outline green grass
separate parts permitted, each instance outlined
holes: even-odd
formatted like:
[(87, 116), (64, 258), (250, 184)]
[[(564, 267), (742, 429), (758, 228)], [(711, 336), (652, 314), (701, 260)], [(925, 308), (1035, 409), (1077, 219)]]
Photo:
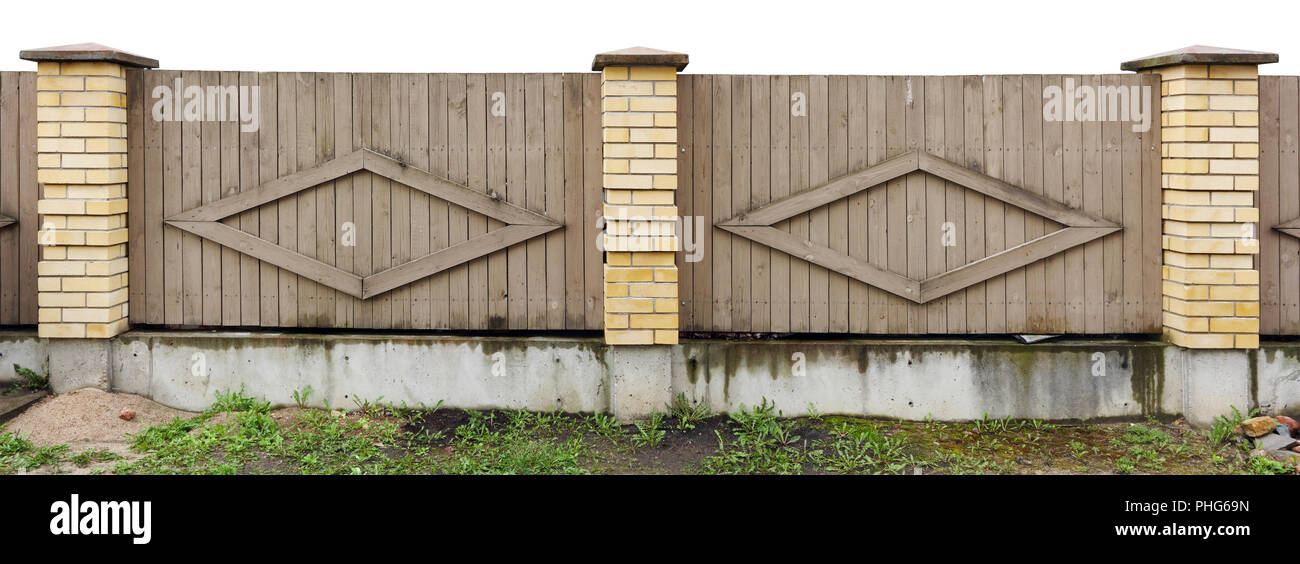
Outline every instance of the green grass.
[[(124, 459), (102, 448), (75, 452), (66, 445), (37, 447), (27, 437), (0, 429), (0, 475), (39, 468), (51, 472), (69, 471), (69, 466), (121, 474), (575, 474), (680, 472), (714, 474), (812, 474), (1171, 473), (1270, 474), (1294, 472), (1288, 465), (1249, 456), (1235, 433), (1226, 437), (1152, 420), (1137, 424), (1062, 425), (1035, 420), (984, 417), (970, 422), (903, 422), (817, 414), (813, 417), (787, 418), (767, 399), (720, 417), (680, 396), (649, 419), (625, 426), (605, 414), (575, 415), (556, 412), (502, 411), (456, 411), (357, 400), (353, 411), (308, 409), (272, 410), (268, 403), (240, 391), (219, 392), (212, 407), (199, 414), (144, 429), (128, 438), (131, 455)], [(1241, 414), (1233, 412), (1221, 418), (1228, 428)]]
[(13, 385), (3, 393), (8, 394), (20, 391), (32, 391), (49, 390), (49, 385), (48, 377), (39, 375), (34, 371), (17, 364), (13, 364), (16, 379)]

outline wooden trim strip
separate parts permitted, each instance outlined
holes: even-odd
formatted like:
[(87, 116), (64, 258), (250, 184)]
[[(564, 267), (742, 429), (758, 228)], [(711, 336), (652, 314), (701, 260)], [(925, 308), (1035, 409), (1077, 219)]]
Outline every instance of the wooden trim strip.
[(364, 161), (362, 152), (355, 152), (329, 161), (313, 168), (279, 178), (262, 184), (255, 189), (215, 201), (183, 213), (167, 218), (168, 221), (187, 222), (216, 221), (282, 198), (357, 171), (363, 168)]
[(716, 224), (720, 227), (725, 226), (767, 226), (796, 215), (849, 196), (861, 191), (918, 170), (918, 151), (909, 151), (852, 174), (838, 178), (814, 188), (785, 197)]
[(262, 239), (222, 223), (203, 221), (181, 221), (168, 219), (164, 223), (225, 246), (247, 255), (266, 261), (296, 274), (359, 298), (363, 298), (363, 279), (360, 277)]
[(923, 303), (946, 295), (1045, 258), (1120, 230), (1118, 227), (1068, 227), (1026, 242), (936, 276), (926, 279), (920, 283), (920, 302)]
[(365, 277), (363, 281), (362, 298), (367, 299), (431, 275), (560, 228), (560, 225), (513, 225), (501, 228), (439, 250), (420, 258)]
[(369, 150), (363, 150), (356, 154), (365, 154), (364, 165), (365, 169), (428, 194), (512, 225), (534, 225), (559, 226), (559, 223), (545, 216), (515, 205), (494, 197)]
[(1064, 224), (1070, 227), (1095, 227), (1120, 228), (1118, 224), (1092, 216), (1000, 180), (927, 153), (921, 153), (919, 169), (1001, 201)]
[(918, 281), (884, 270), (865, 261), (825, 247), (815, 245), (790, 233), (766, 226), (726, 225), (717, 225), (722, 229), (858, 280), (920, 304), (920, 285)]

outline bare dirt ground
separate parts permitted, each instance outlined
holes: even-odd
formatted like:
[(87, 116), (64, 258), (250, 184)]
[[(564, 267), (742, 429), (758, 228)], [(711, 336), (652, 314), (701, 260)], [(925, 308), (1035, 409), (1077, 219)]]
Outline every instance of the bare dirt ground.
[[(167, 407), (142, 397), (130, 394), (106, 392), (98, 389), (88, 388), (64, 394), (47, 396), (26, 409), (6, 424), (5, 431), (23, 434), (37, 446), (68, 445), (73, 452), (100, 449), (109, 451), (129, 461), (141, 455), (129, 450), (130, 435), (151, 426), (165, 424), (177, 417), (188, 418), (197, 414)], [(83, 474), (112, 467), (117, 461), (91, 462), (87, 466), (65, 465), (61, 468), (62, 473)], [(125, 407), (135, 411), (135, 417), (129, 422), (118, 417)], [(30, 473), (49, 473), (48, 467)]]

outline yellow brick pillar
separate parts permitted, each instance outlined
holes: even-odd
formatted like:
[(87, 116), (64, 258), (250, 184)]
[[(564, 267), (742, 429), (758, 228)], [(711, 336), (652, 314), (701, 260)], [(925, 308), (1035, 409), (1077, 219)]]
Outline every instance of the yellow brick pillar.
[(679, 247), (675, 227), (678, 214), (676, 209), (677, 169), (676, 74), (688, 64), (688, 55), (637, 47), (595, 55), (592, 68), (602, 73), (602, 118), (604, 149), (604, 332), (606, 344), (676, 344), (678, 340), (678, 305), (676, 253)]
[(1253, 263), (1259, 249), (1256, 230), (1260, 212), (1254, 202), (1259, 183), (1258, 80), (1257, 65), (1278, 61), (1277, 54), (1199, 46), (1194, 46), (1123, 63), (1122, 69), (1161, 75), (1163, 266), (1163, 331), (1167, 340), (1182, 347), (1204, 349), (1253, 349), (1259, 346), (1259, 274)]
[(158, 62), (92, 43), (22, 51), (21, 58), (38, 62), (37, 93), (37, 135), (40, 230), (38, 240), (41, 246), (38, 276), (39, 336), (45, 338), (109, 338), (128, 329), (127, 216), (127, 91), (124, 71), (125, 67), (156, 67)]

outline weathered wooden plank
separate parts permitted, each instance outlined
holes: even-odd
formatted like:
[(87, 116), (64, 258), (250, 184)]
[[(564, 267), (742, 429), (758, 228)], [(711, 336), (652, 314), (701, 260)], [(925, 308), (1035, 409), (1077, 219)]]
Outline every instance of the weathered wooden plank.
[[(1003, 76), (1002, 81), (1003, 101), (1002, 105), (1003, 177), (1009, 184), (1025, 189), (1024, 160), (1024, 114), (1022, 106), (1022, 78), (1018, 76)], [(1010, 333), (1025, 333), (1027, 328), (1026, 311), (1026, 269), (1022, 267), (1008, 272), (1005, 276), (1006, 318), (1006, 331)], [(1006, 248), (1015, 247), (1026, 241), (1026, 212), (1016, 205), (1006, 205), (1004, 213), (1004, 244)], [(1038, 107), (1031, 105), (1031, 111)]]
[[(867, 155), (867, 166), (874, 166), (892, 156), (888, 154), (887, 136), (888, 100), (886, 78), (873, 76), (868, 78)], [(888, 267), (888, 245), (887, 187), (879, 187), (867, 191), (868, 259), (871, 265), (884, 269)], [(874, 333), (885, 333), (889, 331), (888, 322), (889, 304), (892, 297), (881, 289), (873, 286), (868, 293), (868, 331)], [(890, 177), (884, 177), (873, 183), (882, 182)]]
[[(949, 76), (943, 78), (944, 96), (944, 155), (947, 160), (956, 162), (963, 159), (965, 90), (962, 78), (957, 76)], [(947, 230), (952, 244), (946, 247), (945, 263), (948, 270), (955, 269), (966, 264), (965, 209), (965, 190), (953, 182), (945, 182), (945, 203), (946, 207), (945, 222), (940, 228)], [(947, 330), (952, 333), (964, 333), (967, 327), (966, 292), (957, 292), (946, 298), (947, 314)]]
[(682, 244), (682, 252), (675, 253), (675, 262), (678, 268), (679, 327), (681, 331), (696, 331), (694, 280), (698, 246), (707, 233), (695, 220), (694, 201), (694, 107), (693, 98), (694, 94), (693, 81), (691, 75), (677, 75), (677, 103), (678, 187), (676, 198), (680, 219), (678, 236)]
[(587, 329), (601, 329), (604, 322), (603, 297), (603, 270), (604, 256), (594, 243), (600, 235), (603, 226), (598, 221), (603, 212), (603, 151), (601, 93), (601, 76), (595, 73), (582, 74), (583, 156), (583, 215), (585, 219), (582, 224), (585, 254), (584, 258), (586, 325)]
[[(448, 140), (449, 126), (449, 105), (447, 76), (442, 74), (428, 75), (429, 89), (430, 172), (436, 176), (447, 177), (449, 148)], [(450, 327), (450, 272), (440, 272), (430, 278), (430, 324), (432, 329), (445, 329)], [(445, 248), (449, 245), (449, 204), (441, 198), (431, 197), (429, 201), (430, 228), (430, 252)]]
[[(1102, 188), (1100, 214), (1103, 218), (1123, 224), (1124, 195), (1123, 142), (1120, 131), (1121, 127), (1127, 127), (1128, 123), (1122, 124), (1111, 115), (1101, 125)], [(1101, 239), (1102, 255), (1102, 323), (1101, 332), (1120, 331), (1124, 326), (1123, 279), (1124, 259), (1123, 253), (1124, 232)], [(1117, 87), (1117, 77), (1109, 75), (1100, 78), (1100, 84), (1104, 87)]]
[[(181, 253), (182, 269), (180, 273), (182, 293), (182, 322), (189, 327), (203, 324), (203, 293), (204, 289), (203, 272), (203, 244), (199, 237), (191, 233), (184, 233), (181, 238)], [(181, 202), (183, 209), (194, 209), (203, 203), (203, 172), (202, 123), (197, 121), (187, 121), (181, 124), (182, 141), (179, 145), (182, 155)], [(201, 76), (198, 72), (185, 71), (181, 73), (185, 84), (203, 87)]]
[[(926, 276), (927, 262), (927, 211), (926, 174), (912, 173), (904, 178), (905, 199), (906, 269), (908, 277), (918, 281)], [(924, 144), (925, 108), (925, 85), (922, 77), (905, 77), (905, 91), (904, 117), (905, 123), (905, 150), (920, 151)], [(929, 331), (926, 307), (905, 303), (906, 325), (909, 334), (923, 334)]]
[[(557, 222), (563, 221), (566, 198), (564, 181), (565, 169), (565, 144), (563, 75), (551, 73), (544, 75), (545, 167), (544, 183), (545, 203), (545, 214)], [(565, 329), (565, 294), (566, 274), (565, 231), (551, 231), (545, 235), (545, 328), (555, 330)]]
[[(507, 115), (489, 111), (487, 118), (487, 188), (501, 195), (507, 194)], [(487, 259), (488, 263), (486, 294), (488, 319), (487, 328), (502, 329), (507, 326), (508, 313), (508, 262), (507, 251), (502, 250), (491, 254)], [(504, 74), (492, 74), (487, 77), (487, 105), (494, 107), (504, 104), (506, 80)], [(488, 229), (498, 229), (506, 224), (490, 217), (487, 223)]]
[[(407, 74), (406, 78), (408, 95), (407, 100), (408, 108), (407, 158), (416, 169), (429, 170), (429, 76), (424, 74)], [(409, 259), (416, 259), (429, 254), (429, 195), (417, 190), (411, 190), (411, 212), (411, 234), (409, 238)], [(429, 329), (434, 325), (430, 317), (429, 290), (429, 277), (423, 277), (411, 282), (408, 289), (411, 293), (411, 329)]]
[[(751, 177), (751, 81), (749, 76), (734, 76), (732, 80), (730, 107), (731, 145), (731, 210), (738, 210), (751, 208)], [(751, 244), (741, 237), (730, 237), (731, 249), (731, 331), (752, 331), (752, 297)]]
[[(220, 325), (235, 326), (240, 325), (241, 291), (240, 254), (232, 249), (226, 248), (219, 248), (220, 275), (217, 288)], [(221, 121), (217, 132), (219, 139), (219, 176), (217, 197), (221, 198), (236, 194), (239, 190), (240, 146), (239, 120)], [(224, 87), (234, 87), (237, 94), (239, 80), (236, 72), (220, 72), (218, 84)], [(238, 229), (241, 224), (241, 217), (231, 217), (222, 221), (226, 224)], [(237, 119), (239, 99), (237, 95), (226, 102), (237, 108), (233, 111)]]
[[(254, 327), (261, 325), (261, 285), (260, 262), (256, 257), (240, 254), (238, 260), (239, 274), (239, 326)], [(240, 193), (250, 191), (260, 183), (260, 151), (258, 130), (247, 131), (240, 126), (238, 137), (238, 184), (235, 191)], [(260, 235), (260, 209), (254, 208), (239, 214), (239, 229), (254, 236)], [(240, 72), (238, 78), (241, 96), (250, 97), (254, 87), (258, 85), (258, 77), (256, 73)], [(241, 99), (240, 107), (253, 107), (251, 98)], [(258, 103), (261, 98), (259, 86)], [(258, 129), (262, 126), (260, 118)]]
[[(278, 73), (276, 77), (278, 84), (278, 139), (279, 145), (278, 176), (284, 176), (298, 171), (297, 122), (298, 117), (296, 79), (292, 73)], [(298, 276), (281, 268), (278, 272), (280, 322), (282, 326), (299, 326)], [(297, 251), (297, 195), (290, 195), (276, 201), (278, 209), (279, 244), (289, 250)]]
[[(773, 76), (770, 85), (770, 158), (771, 196), (772, 202), (790, 195), (790, 139), (791, 105), (790, 80), (788, 76)], [(791, 259), (788, 254), (778, 251), (770, 251), (771, 271), (771, 315), (771, 332), (786, 332), (790, 330), (791, 310)], [(778, 222), (774, 227), (789, 233), (789, 222)]]
[[(374, 175), (369, 173), (352, 174), (353, 184), (353, 215), (356, 228), (356, 244), (353, 255), (353, 272), (361, 276), (370, 275), (373, 271), (373, 191)], [(374, 74), (355, 74), (353, 78), (353, 146), (355, 151), (373, 146), (374, 128)], [(353, 318), (356, 327), (372, 327), (374, 303), (360, 300), (354, 304)]]
[(1286, 218), (1279, 218), (1279, 156), (1278, 152), (1279, 114), (1280, 109), (1279, 98), (1280, 76), (1259, 76), (1259, 137), (1260, 143), (1258, 207), (1260, 215), (1259, 230), (1261, 249), (1256, 261), (1260, 275), (1260, 334), (1280, 334), (1280, 270), (1279, 237), (1270, 228)]
[[(1083, 149), (1083, 209), (1099, 217), (1103, 211), (1103, 192), (1105, 188), (1105, 180), (1103, 176), (1103, 159), (1104, 141), (1101, 122), (1095, 120), (1082, 123)], [(1089, 334), (1098, 334), (1104, 331), (1104, 246), (1102, 241), (1092, 241), (1084, 246), (1085, 312), (1085, 331)], [(1100, 86), (1100, 77), (1096, 75), (1084, 76), (1081, 85), (1092, 88), (1095, 93)]]
[[(721, 75), (714, 78), (712, 85), (713, 128), (712, 141), (712, 217), (715, 223), (732, 215), (731, 141), (732, 101), (732, 76)], [(712, 331), (732, 331), (732, 258), (731, 235), (724, 231), (714, 230), (712, 238), (713, 291), (712, 312)]]
[[(540, 74), (528, 73), (525, 77), (525, 174), (526, 178), (525, 201), (527, 209), (537, 212), (545, 211), (545, 104), (544, 81)], [(527, 262), (526, 270), (527, 288), (527, 328), (536, 330), (546, 328), (546, 249), (544, 239), (530, 239), (521, 244), (526, 250)]]
[[(751, 159), (750, 190), (750, 201), (746, 207), (760, 207), (771, 201), (771, 79), (767, 76), (751, 76), (750, 81), (750, 155)], [(751, 330), (758, 332), (772, 331), (771, 315), (772, 285), (770, 266), (772, 251), (760, 245), (750, 245), (751, 263), (750, 280), (752, 280), (750, 314)], [(679, 189), (679, 194), (685, 193)]]
[[(390, 187), (390, 269), (410, 261), (411, 216), (410, 211), (411, 189), (403, 183), (395, 182)], [(390, 80), (390, 152), (402, 162), (409, 162), (409, 136), (410, 109), (408, 85), (404, 75), (392, 74)], [(411, 290), (404, 286), (395, 289), (391, 294), (393, 315), (390, 327), (408, 330), (411, 326)]]
[[(810, 120), (808, 107), (810, 94), (810, 76), (795, 76), (790, 79), (791, 106), (790, 111), (790, 195), (798, 194), (810, 189)], [(807, 332), (810, 328), (810, 279), (811, 265), (805, 260), (792, 256), (790, 260), (790, 332)], [(790, 233), (801, 240), (808, 240), (810, 231), (809, 219), (805, 213), (788, 219)], [(802, 106), (802, 113), (796, 116), (795, 109), (798, 104)], [(802, 103), (796, 104), (796, 98)]]
[[(315, 81), (314, 93), (315, 97), (314, 163), (326, 162), (336, 157), (335, 109), (334, 102), (334, 75), (326, 73), (318, 73), (313, 77)], [(317, 260), (330, 265), (337, 264), (336, 245), (339, 223), (336, 216), (337, 182), (332, 181), (316, 188), (315, 247)], [(333, 288), (318, 287), (314, 314), (319, 327), (337, 327), (337, 293)]]
[[(563, 177), (564, 187), (563, 195), (564, 251), (565, 276), (564, 281), (564, 328), (571, 330), (585, 329), (584, 281), (585, 267), (582, 228), (584, 218), (583, 203), (582, 80), (581, 75), (569, 73), (562, 76)], [(495, 145), (500, 156), (500, 163), (504, 164), (504, 121), (498, 119), (500, 133)], [(499, 170), (505, 172), (502, 165)]]
[[(1161, 273), (1162, 255), (1161, 245), (1155, 243), (1162, 239), (1162, 223), (1159, 219), (1162, 199), (1161, 180), (1161, 129), (1153, 123), (1149, 131), (1142, 134), (1142, 156), (1141, 160), (1142, 194), (1141, 205), (1142, 209), (1141, 258), (1143, 307), (1142, 312), (1142, 332), (1160, 332), (1163, 318), (1163, 302), (1161, 298), (1162, 277)], [(1150, 108), (1160, 108), (1161, 77), (1150, 74), (1143, 76), (1144, 85), (1149, 87), (1147, 94), (1151, 100)]]
[[(943, 179), (932, 175), (924, 175), (924, 180), (926, 215), (922, 227), (925, 238), (924, 273), (927, 278), (939, 275), (945, 271), (946, 248), (944, 242), (944, 223), (946, 219), (946, 193)], [(923, 78), (923, 96), (919, 97), (923, 104), (924, 134), (923, 147), (926, 152), (937, 155), (944, 154), (944, 93), (942, 77), (928, 76)], [(925, 309), (926, 331), (933, 334), (944, 334), (947, 330), (947, 299), (928, 302)]]
[[(1063, 167), (1063, 183), (1064, 203), (1071, 208), (1082, 209), (1084, 201), (1084, 140), (1082, 123), (1072, 120), (1062, 123)], [(1080, 334), (1087, 332), (1085, 307), (1086, 309), (1085, 279), (1082, 274), (1085, 266), (1085, 248), (1075, 248), (1065, 252), (1065, 263), (1062, 279), (1064, 283), (1064, 291), (1060, 294), (1066, 303), (1066, 322), (1064, 332)], [(1073, 80), (1075, 84), (1080, 84), (1078, 76), (1064, 78), (1063, 80)]]
[[(257, 78), (259, 85), (259, 99), (260, 121), (258, 134), (258, 180), (262, 183), (274, 180), (278, 176), (279, 124), (278, 77), (271, 73), (258, 73)], [(259, 263), (259, 324), (271, 327), (280, 326), (279, 305), (279, 276), (278, 268), (265, 263)], [(258, 208), (258, 236), (272, 244), (278, 243), (278, 205), (270, 204)], [(158, 224), (169, 215), (160, 213), (157, 219)], [(168, 231), (174, 230), (169, 226)]]
[[(141, 285), (145, 290), (145, 299), (141, 308), (131, 304), (130, 317), (132, 321), (155, 325), (164, 324), (165, 281), (167, 266), (164, 260), (164, 232), (168, 229), (163, 225), (164, 183), (163, 167), (164, 157), (163, 121), (153, 119), (141, 115), (143, 148), (142, 153), (144, 210), (142, 227), (145, 231), (143, 247), (129, 247), (128, 252), (143, 255), (146, 269), (142, 275), (133, 269), (130, 282), (132, 286)], [(152, 92), (162, 79), (162, 74), (156, 71), (140, 71), (141, 89), (146, 92)], [(249, 291), (254, 299), (259, 299), (261, 289), (255, 288)], [(261, 115), (273, 116), (273, 111)], [(253, 168), (252, 172), (256, 175), (257, 169)]]
[[(978, 171), (983, 171), (984, 152), (983, 135), (983, 83), (980, 76), (963, 76), (964, 130), (964, 166)], [(969, 263), (986, 257), (985, 238), (986, 234), (985, 223), (986, 197), (976, 190), (965, 190), (965, 217), (966, 259)], [(967, 331), (975, 333), (985, 333), (987, 329), (987, 294), (985, 284), (980, 283), (966, 289), (967, 303)], [(970, 186), (963, 182), (957, 182), (965, 186)]]
[[(1278, 92), (1278, 144), (1277, 151), (1279, 155), (1278, 174), (1279, 195), (1277, 207), (1279, 218), (1285, 221), (1300, 216), (1300, 191), (1293, 188), (1300, 184), (1300, 161), (1296, 157), (1300, 144), (1300, 77), (1281, 77)], [(1279, 239), (1279, 291), (1281, 303), (1279, 309), (1279, 325), (1283, 334), (1300, 334), (1300, 238), (1285, 236)]]
[[(885, 226), (887, 246), (885, 260), (889, 271), (901, 275), (907, 275), (907, 194), (905, 177), (900, 177), (888, 181), (883, 189), (885, 205)], [(892, 76), (887, 78), (886, 103), (885, 138), (886, 155), (891, 156), (907, 153), (906, 125), (907, 77)], [(886, 330), (892, 334), (907, 334), (907, 303), (894, 296), (887, 296), (886, 309)]]
[[(1122, 331), (1126, 333), (1138, 333), (1142, 331), (1141, 258), (1142, 214), (1145, 209), (1142, 190), (1141, 133), (1134, 131), (1135, 123), (1123, 122), (1118, 124), (1120, 143), (1118, 159), (1120, 166), (1120, 181), (1117, 190), (1120, 201), (1116, 217), (1125, 229), (1113, 238), (1118, 239), (1117, 251), (1120, 256), (1115, 275), (1118, 279), (1117, 300), (1118, 318), (1114, 326), (1108, 327), (1108, 331)], [(1130, 85), (1140, 85), (1140, 79), (1127, 80), (1121, 77), (1115, 79), (1118, 86), (1128, 89)]]
[[(357, 243), (354, 185), (355, 175), (349, 175), (335, 180), (335, 214), (337, 223), (335, 232), (338, 236), (335, 247), (335, 265), (345, 271), (354, 273), (356, 241)], [(355, 150), (355, 142), (353, 106), (353, 75), (348, 73), (333, 74), (332, 88), (335, 126), (334, 131), (334, 157), (350, 154)], [(355, 314), (356, 299), (346, 294), (335, 293), (336, 304), (335, 317), (337, 327), (356, 327)], [(349, 226), (349, 238), (345, 238), (344, 225)]]
[[(825, 75), (808, 76), (808, 186), (820, 185), (828, 180), (829, 109), (828, 98), (828, 79)], [(822, 333), (829, 330), (829, 293), (830, 277), (827, 269), (817, 264), (810, 264), (809, 269), (809, 320), (808, 331)], [(814, 244), (825, 246), (829, 243), (829, 210), (827, 206), (820, 206), (808, 212), (808, 237)]]
[[(507, 189), (505, 197), (508, 202), (522, 207), (527, 205), (527, 145), (526, 82), (523, 74), (506, 75), (507, 149)], [(527, 246), (514, 246), (507, 250), (508, 271), (507, 292), (507, 327), (514, 329), (527, 329)]]
[[(37, 209), (40, 188), (37, 177), (37, 163), (35, 142), (37, 137), (37, 117), (33, 111), (19, 111), (19, 147), (28, 147), (20, 152), (19, 163), (20, 214), (18, 218), (22, 223), (14, 227), (19, 230), (19, 259), (22, 266), (19, 288), (25, 288), (25, 296), (20, 302), (20, 322), (26, 325), (37, 323), (37, 309), (36, 290), (37, 286), (38, 234), (39, 223)], [(36, 108), (36, 75), (32, 73), (21, 73), (19, 77), (19, 108)]]
[[(391, 179), (377, 172), (371, 176), (371, 266), (373, 272), (382, 272), (392, 266), (392, 218), (391, 197), (393, 188)], [(368, 148), (382, 154), (392, 154), (392, 74), (375, 74), (371, 81), (372, 94), (370, 99), (372, 110), (370, 121), (372, 135)], [(395, 305), (390, 295), (380, 295), (370, 300), (370, 326), (376, 328), (392, 328)], [(463, 150), (460, 154), (460, 175), (452, 177), (464, 180), (465, 157)], [(461, 84), (461, 99), (463, 105), (463, 78)], [(457, 294), (453, 289), (453, 300)], [(462, 141), (464, 131), (462, 122)]]
[[(1000, 180), (1005, 179), (1003, 127), (1004, 114), (1001, 76), (984, 76), (980, 78), (983, 94), (982, 108), (983, 116), (983, 171), (991, 178)], [(985, 285), (985, 333), (1003, 334), (1007, 332), (1006, 283), (1004, 274), (988, 278)], [(985, 257), (992, 257), (1006, 248), (1005, 201), (998, 198), (986, 198), (984, 203), (985, 215)]]
[[(292, 80), (295, 86), (296, 104), (297, 170), (303, 170), (316, 166), (316, 116), (315, 73), (295, 73)], [(316, 258), (317, 240), (316, 193), (320, 188), (311, 188), (300, 193), (294, 198), (297, 209), (297, 222), (296, 227), (297, 245), (296, 250), (307, 257)], [(298, 327), (320, 327), (317, 311), (318, 284), (313, 280), (300, 277), (298, 281)]]
[[(1067, 251), (1066, 255), (1057, 255), (1047, 258), (1044, 262), (1044, 321), (1040, 331), (1066, 333), (1068, 326), (1068, 299), (1065, 294), (1065, 272)], [(1067, 201), (1065, 195), (1065, 168), (1066, 154), (1063, 121), (1043, 121), (1043, 146), (1044, 196), (1052, 200), (1063, 203)], [(1058, 75), (1043, 77), (1042, 84), (1044, 89), (1051, 87), (1062, 88), (1062, 77)], [(1054, 227), (1044, 223), (1044, 234)]]
[[(848, 78), (844, 76), (830, 76), (828, 80), (828, 149), (827, 178), (833, 178), (845, 175), (849, 170), (848, 107)], [(845, 333), (849, 331), (849, 278), (837, 272), (829, 272), (828, 309), (829, 333)], [(828, 205), (829, 245), (831, 249), (847, 254), (849, 250), (848, 226), (850, 222), (849, 211), (850, 207), (848, 199), (840, 199)]]
[[(20, 155), (19, 142), (19, 86), (20, 74), (16, 72), (0, 72), (0, 213), (9, 218), (21, 218), (19, 159)], [(19, 323), (20, 313), (20, 300), (19, 275), (21, 267), (18, 230), (8, 227), (0, 230), (0, 324), (15, 325)], [(133, 150), (129, 157), (134, 169), (138, 161), (138, 150)], [(132, 298), (132, 310), (139, 307), (133, 287)], [(139, 73), (127, 77), (129, 81), (139, 80)], [(130, 235), (135, 235), (139, 227), (133, 225)], [(139, 91), (138, 85), (131, 85), (135, 92)]]
[[(489, 177), (489, 142), (488, 137), (489, 121), (499, 122), (500, 118), (489, 117), (488, 112), (492, 93), (487, 83), (488, 77), (481, 74), (466, 75), (468, 185), (473, 191), (486, 194), (490, 188)], [(468, 329), (489, 329), (492, 305), (489, 294), (490, 278), (488, 257), (476, 257), (477, 260), (470, 261), (467, 268), (468, 286)], [(499, 221), (490, 226), (487, 218), (477, 213), (469, 213), (467, 217), (467, 231), (470, 239), (486, 234), (490, 228), (499, 227)]]
[[(861, 170), (867, 167), (867, 123), (868, 103), (867, 80), (866, 76), (849, 76), (847, 87), (847, 170)], [(867, 193), (859, 191), (847, 197), (849, 210), (848, 235), (848, 255), (863, 261), (868, 260), (867, 217)], [(856, 279), (849, 279), (848, 298), (849, 333), (866, 333), (868, 328), (868, 302), (869, 286)]]
[[(1021, 92), (1022, 100), (1023, 149), (1021, 157), (1023, 165), (1024, 189), (1041, 196), (1045, 194), (1043, 143), (1043, 121), (1041, 113), (1043, 86), (1042, 77), (1037, 75), (1022, 76)], [(1015, 330), (1034, 333), (1044, 332), (1046, 325), (1046, 304), (1045, 273), (1046, 261), (1039, 261), (1025, 266), (1024, 327)], [(1044, 219), (1036, 214), (1026, 213), (1024, 217), (1024, 240), (1033, 240), (1044, 233)]]
[[(146, 204), (145, 189), (144, 134), (145, 120), (154, 121), (145, 111), (145, 101), (149, 95), (143, 91), (143, 70), (130, 68), (125, 75), (127, 90), (127, 142), (128, 181), (127, 186), (128, 208), (127, 222), (128, 232), (128, 272), (137, 275), (148, 272), (145, 247), (147, 225), (144, 212)], [(15, 229), (0, 230), (0, 302), (0, 323), (12, 324), (17, 322), (18, 305), (16, 288), (18, 260)], [(146, 304), (147, 281), (141, 277), (130, 284), (128, 294), (128, 315), (134, 322), (142, 319)], [(10, 190), (0, 185), (0, 215), (18, 217), (18, 190), (15, 184)], [(0, 76), (0, 151), (6, 151), (3, 134), (5, 128), (4, 103), (5, 77)], [(0, 180), (5, 176), (4, 166), (0, 163)], [(15, 116), (10, 118), (16, 131)]]
[[(448, 178), (454, 182), (464, 184), (468, 179), (468, 120), (467, 77), (462, 74), (446, 74), (448, 105)], [(456, 328), (468, 327), (469, 322), (469, 305), (468, 268), (464, 265), (459, 265), (451, 269), (449, 276), (449, 327)], [(468, 212), (463, 206), (448, 205), (448, 246), (468, 240)]]

